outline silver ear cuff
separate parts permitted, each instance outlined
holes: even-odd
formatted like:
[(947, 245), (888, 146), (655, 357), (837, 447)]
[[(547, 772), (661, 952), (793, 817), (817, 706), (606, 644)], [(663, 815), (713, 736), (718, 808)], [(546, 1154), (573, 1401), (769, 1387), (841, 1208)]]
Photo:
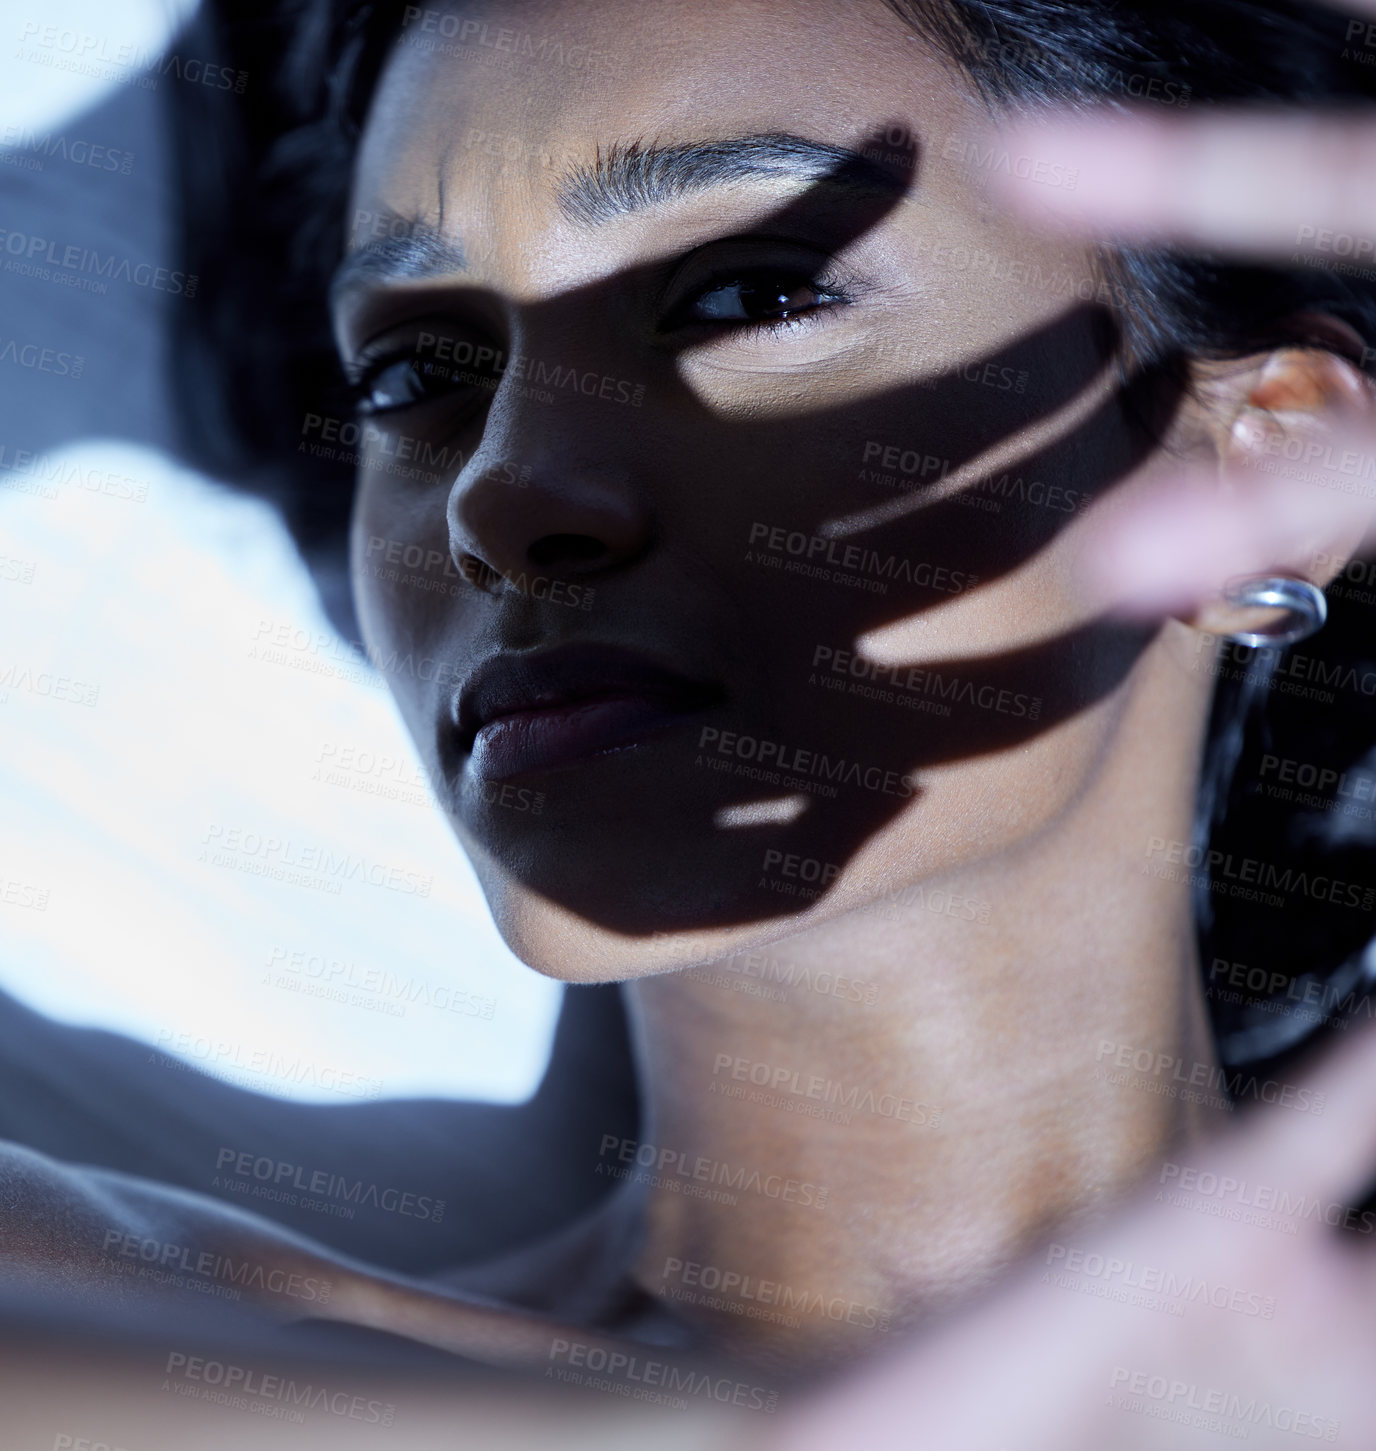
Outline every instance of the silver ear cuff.
[(1224, 586), (1223, 595), (1227, 602), (1238, 607), (1284, 608), (1290, 613), (1263, 631), (1241, 630), (1229, 633), (1226, 638), (1235, 643), (1256, 648), (1280, 649), (1312, 636), (1323, 626), (1327, 618), (1327, 605), (1324, 593), (1309, 581), (1278, 575), (1244, 577), (1229, 581)]

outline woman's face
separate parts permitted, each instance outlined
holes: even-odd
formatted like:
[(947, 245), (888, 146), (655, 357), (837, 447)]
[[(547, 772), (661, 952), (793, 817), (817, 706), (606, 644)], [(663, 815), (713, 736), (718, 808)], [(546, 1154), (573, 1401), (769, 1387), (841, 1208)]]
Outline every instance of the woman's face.
[(1084, 250), (1024, 231), (985, 202), (982, 177), (1011, 167), (1063, 186), (1075, 178), (964, 138), (977, 109), (960, 82), (879, 0), (666, 0), (509, 0), (419, 9), (390, 56), (370, 118), (355, 185), (351, 254), (336, 285), (336, 333), (368, 407), (352, 559), (363, 627), (513, 949), (536, 968), (574, 981), (629, 976), (724, 956), (955, 866), (998, 855), (1065, 814), (1086, 788), (1112, 726), (1113, 696), (1143, 641), (1089, 622), (1066, 583), (1086, 503), (1145, 464), (1112, 385), (1117, 334)]

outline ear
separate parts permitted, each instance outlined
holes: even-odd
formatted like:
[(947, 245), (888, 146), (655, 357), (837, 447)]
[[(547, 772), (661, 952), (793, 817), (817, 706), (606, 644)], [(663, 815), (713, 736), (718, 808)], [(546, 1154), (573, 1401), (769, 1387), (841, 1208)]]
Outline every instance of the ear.
[[(1193, 371), (1192, 403), (1185, 436), (1189, 452), (1216, 460), (1221, 487), (1242, 495), (1261, 486), (1303, 490), (1316, 473), (1294, 460), (1322, 455), (1323, 449), (1307, 449), (1359, 415), (1369, 418), (1376, 409), (1376, 388), (1357, 366), (1365, 351), (1362, 338), (1347, 324), (1331, 317), (1305, 314), (1290, 320), (1296, 342), (1241, 359), (1196, 362)], [(1332, 509), (1315, 508), (1306, 528), (1297, 529), (1271, 563), (1271, 571), (1309, 581), (1323, 589), (1333, 580), (1359, 546), (1365, 530), (1348, 513), (1335, 523)], [(1219, 581), (1218, 598), (1199, 607), (1185, 622), (1213, 634), (1262, 629), (1278, 617), (1277, 610), (1239, 609), (1222, 600), (1223, 579)]]

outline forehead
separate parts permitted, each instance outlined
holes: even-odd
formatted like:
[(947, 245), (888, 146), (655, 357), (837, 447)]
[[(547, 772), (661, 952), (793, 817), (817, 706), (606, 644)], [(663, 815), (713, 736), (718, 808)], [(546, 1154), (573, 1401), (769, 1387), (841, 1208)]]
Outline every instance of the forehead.
[(508, 0), (504, 3), (412, 5), (384, 69), (361, 148), (354, 195), (356, 211), (427, 219), (444, 229), (446, 207), (460, 206), (466, 218), (514, 210), (531, 223), (571, 169), (587, 166), (610, 147), (629, 142), (661, 146), (735, 136), (792, 133), (856, 147), (879, 131), (913, 136), (927, 145), (963, 121), (973, 104), (945, 67), (882, 0)]

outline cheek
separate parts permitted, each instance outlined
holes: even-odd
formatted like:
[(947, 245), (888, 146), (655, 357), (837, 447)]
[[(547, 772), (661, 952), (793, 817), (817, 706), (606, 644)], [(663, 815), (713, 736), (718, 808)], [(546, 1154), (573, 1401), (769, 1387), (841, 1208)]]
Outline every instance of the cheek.
[(464, 584), (450, 554), (442, 502), (404, 489), (365, 467), (357, 491), (351, 530), (351, 570), (356, 606), (366, 646), (406, 715), (410, 716), (424, 685), (415, 673), (393, 667), (398, 662), (434, 654), (446, 617)]

